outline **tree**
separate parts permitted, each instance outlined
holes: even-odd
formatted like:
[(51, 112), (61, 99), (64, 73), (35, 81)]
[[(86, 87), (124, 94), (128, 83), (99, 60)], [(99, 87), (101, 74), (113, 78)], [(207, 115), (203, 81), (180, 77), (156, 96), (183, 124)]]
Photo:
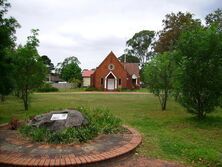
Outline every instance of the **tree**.
[(15, 77), (17, 89), (21, 92), (21, 97), (23, 101), (25, 110), (28, 110), (28, 106), (29, 102), (30, 102), (29, 97), (30, 94), (33, 89), (38, 87), (42, 84), (46, 74), (46, 68), (41, 60), (41, 57), (40, 57), (36, 48), (39, 44), (39, 40), (37, 39), (38, 31), (39, 30), (32, 30), (32, 35), (28, 37), (28, 39), (26, 45), (22, 46), (21, 45), (16, 49), (14, 57), (14, 61), (16, 74)]
[(10, 52), (14, 49), (16, 37), (15, 38), (16, 28), (17, 28), (21, 27), (20, 26), (17, 21), (13, 17), (5, 18), (4, 15), (6, 15), (10, 6), (10, 2), (8, 4), (6, 0), (0, 0), (0, 91), (1, 101), (5, 100), (4, 99), (4, 96), (9, 94), (13, 89), (14, 85), (13, 74), (13, 66), (11, 62), (11, 57), (9, 56), (9, 52)]
[(64, 79), (66, 81), (70, 82), (77, 79), (77, 80), (81, 81), (82, 80), (81, 69), (78, 64), (80, 64), (79, 59), (73, 56), (72, 57), (66, 58), (63, 62), (58, 64), (60, 66), (57, 70), (59, 73), (62, 79)]
[(139, 61), (138, 57), (130, 55), (126, 53), (122, 55), (118, 58), (121, 62), (125, 62), (126, 61), (128, 63), (140, 63), (140, 59)]
[(57, 67), (58, 66), (62, 66), (60, 67), (62, 68), (69, 64), (73, 63), (80, 64), (80, 62), (77, 57), (73, 56), (66, 58), (62, 63), (58, 63)]
[(214, 12), (209, 14), (205, 17), (206, 23), (208, 26), (214, 24), (215, 23), (220, 25), (221, 28), (222, 26), (222, 9), (219, 9), (218, 7), (218, 9), (214, 11)]
[(162, 111), (166, 110), (167, 102), (168, 97), (170, 92), (172, 89), (172, 79), (174, 67), (173, 54), (175, 53), (165, 52), (161, 54), (159, 54), (153, 58), (147, 63), (145, 65), (143, 69), (143, 76), (144, 82), (148, 87), (151, 91), (151, 92), (157, 96), (158, 96)]
[(154, 48), (155, 52), (160, 53), (162, 53), (166, 51), (170, 51), (174, 50), (178, 39), (181, 33), (187, 29), (194, 27), (201, 24), (200, 20), (198, 19), (194, 19), (192, 14), (190, 13), (186, 13), (178, 12), (177, 14), (173, 13), (169, 14), (166, 15), (164, 20), (162, 21), (163, 23), (164, 29), (159, 32), (158, 33), (159, 37), (157, 41), (154, 44)]
[(51, 60), (48, 56), (45, 55), (41, 56), (41, 58), (42, 62), (43, 60), (43, 65), (44, 63), (48, 70), (48, 74), (49, 73), (53, 72), (51, 71), (55, 69), (54, 66), (54, 65), (51, 61)]
[(201, 120), (205, 117), (207, 113), (214, 111), (214, 108), (219, 105), (222, 94), (222, 44), (222, 32), (218, 32), (216, 25), (207, 28), (205, 27), (197, 27), (191, 31), (187, 31), (183, 33), (178, 42), (178, 49), (180, 57), (179, 67), (181, 72), (180, 76), (178, 77), (180, 80), (180, 95), (179, 100), (182, 105), (190, 112), (197, 115)]
[(140, 61), (141, 66), (143, 66), (145, 62), (151, 58), (150, 46), (154, 37), (155, 33), (154, 31), (144, 30), (135, 34), (132, 38), (127, 41), (127, 45), (126, 54), (131, 55), (137, 57)]

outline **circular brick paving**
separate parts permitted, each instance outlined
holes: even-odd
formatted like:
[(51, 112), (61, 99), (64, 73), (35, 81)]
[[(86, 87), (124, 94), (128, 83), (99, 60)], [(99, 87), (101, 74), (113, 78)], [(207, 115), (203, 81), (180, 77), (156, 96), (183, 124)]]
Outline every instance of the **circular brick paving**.
[(102, 135), (96, 138), (88, 143), (77, 145), (79, 144), (59, 145), (47, 144), (43, 144), (31, 142), (22, 138), (16, 131), (8, 130), (0, 130), (0, 165), (3, 166), (14, 166), (12, 165), (19, 166), (76, 166), (97, 163), (101, 161), (112, 159), (120, 156), (130, 152), (136, 148), (140, 144), (142, 139), (139, 133), (135, 129), (124, 126), (129, 130), (129, 133), (119, 134), (106, 135)]

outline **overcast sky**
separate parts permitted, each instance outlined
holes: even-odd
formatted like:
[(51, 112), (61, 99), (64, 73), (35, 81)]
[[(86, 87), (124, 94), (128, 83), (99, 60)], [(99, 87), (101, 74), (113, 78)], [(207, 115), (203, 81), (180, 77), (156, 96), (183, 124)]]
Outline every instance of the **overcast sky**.
[(15, 17), (21, 25), (21, 28), (17, 30), (17, 44), (24, 44), (27, 38), (30, 34), (30, 29), (37, 28), (40, 30), (39, 35), (40, 45), (38, 49), (40, 55), (47, 55), (55, 65), (59, 62), (63, 61), (66, 57), (75, 56), (80, 60), (82, 69), (86, 68), (90, 69), (98, 66), (111, 50), (115, 53), (117, 57), (123, 54), (127, 39), (131, 38), (135, 33), (145, 29), (157, 31), (162, 28), (162, 21), (167, 13), (180, 11), (184, 12), (188, 11), (195, 14), (195, 18), (199, 18), (203, 20), (207, 14), (217, 9), (222, 7), (222, 0), (136, 0), (8, 0), (11, 4), (12, 8), (9, 9), (9, 15)]

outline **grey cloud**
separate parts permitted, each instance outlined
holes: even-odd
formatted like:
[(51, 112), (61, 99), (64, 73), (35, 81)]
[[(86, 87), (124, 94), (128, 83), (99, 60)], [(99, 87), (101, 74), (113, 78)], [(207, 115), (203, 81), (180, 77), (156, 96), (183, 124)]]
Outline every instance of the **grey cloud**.
[(144, 29), (148, 29), (157, 31), (161, 29), (162, 21), (167, 13), (181, 11), (185, 12), (188, 11), (195, 14), (195, 17), (203, 19), (207, 14), (219, 7), (222, 7), (221, 0), (188, 0), (184, 1), (176, 0), (158, 0), (154, 1), (144, 0), (113, 0), (109, 1), (105, 0), (71, 0), (28, 0), (10, 0), (12, 7), (9, 11), (9, 15), (14, 16), (23, 27), (17, 31), (18, 43), (24, 43), (27, 37), (30, 33), (30, 28), (40, 28), (40, 33), (39, 37), (40, 41), (40, 45), (39, 50), (40, 54), (45, 54), (49, 56), (55, 64), (62, 61), (65, 58), (69, 56), (76, 56), (80, 59), (82, 68), (93, 68), (99, 65), (99, 64), (112, 49), (118, 57), (123, 53), (126, 40), (132, 37), (134, 33)]

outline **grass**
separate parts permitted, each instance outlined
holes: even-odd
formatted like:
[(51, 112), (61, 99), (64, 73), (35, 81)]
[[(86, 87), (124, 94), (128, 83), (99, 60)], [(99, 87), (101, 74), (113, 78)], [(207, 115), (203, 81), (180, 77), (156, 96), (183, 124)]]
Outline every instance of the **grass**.
[(59, 88), (59, 92), (84, 92), (86, 89), (87, 88)]
[(32, 103), (28, 112), (24, 111), (21, 101), (13, 97), (9, 96), (4, 103), (0, 103), (0, 123), (8, 122), (12, 116), (18, 117), (20, 119), (25, 119), (31, 116), (53, 110), (78, 107), (82, 105), (86, 107), (93, 108), (100, 107), (107, 108), (115, 115), (123, 120), (123, 123), (131, 126), (137, 129), (143, 136), (143, 142), (140, 148), (137, 150), (140, 155), (148, 157), (168, 160), (172, 160), (194, 166), (222, 166), (222, 109), (218, 108), (215, 112), (209, 114), (205, 120), (200, 121), (185, 111), (185, 109), (171, 99), (169, 101), (166, 112), (162, 112), (157, 98), (155, 96), (148, 94), (144, 95), (108, 94), (68, 94), (63, 93), (59, 94), (47, 94), (36, 94), (32, 95)]

